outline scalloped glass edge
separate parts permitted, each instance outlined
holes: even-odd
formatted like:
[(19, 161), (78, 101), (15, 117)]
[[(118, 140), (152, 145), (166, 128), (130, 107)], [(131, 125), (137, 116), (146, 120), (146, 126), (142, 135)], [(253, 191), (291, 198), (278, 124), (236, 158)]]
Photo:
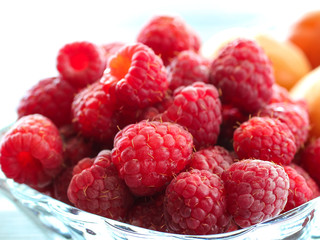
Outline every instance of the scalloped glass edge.
[[(36, 223), (43, 232), (50, 239), (127, 239), (152, 239), (156, 240), (173, 239), (182, 239), (186, 240), (205, 239), (209, 240), (226, 239), (308, 239), (320, 239), (320, 197), (312, 200), (292, 210), (282, 214), (276, 217), (250, 227), (227, 233), (208, 235), (184, 235), (159, 232), (138, 227), (89, 213), (61, 202), (55, 199), (41, 193), (23, 184), (19, 184), (10, 179), (6, 178), (0, 169), (0, 190), (23, 212), (32, 220)], [(8, 127), (0, 130), (0, 138), (8, 129)]]

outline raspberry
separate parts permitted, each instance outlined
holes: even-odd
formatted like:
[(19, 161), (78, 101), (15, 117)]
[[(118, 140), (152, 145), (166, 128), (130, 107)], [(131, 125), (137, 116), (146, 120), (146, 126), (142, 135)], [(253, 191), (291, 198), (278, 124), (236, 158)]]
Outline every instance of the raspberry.
[(116, 169), (112, 163), (111, 158), (111, 151), (107, 150), (102, 150), (95, 159), (92, 165), (75, 174), (72, 179), (68, 188), (68, 198), (77, 208), (105, 217), (122, 221), (124, 220), (128, 210), (131, 206), (133, 202), (133, 197), (123, 181), (118, 177)]
[(271, 99), (270, 99), (268, 104), (277, 103), (283, 103), (281, 102), (289, 103), (293, 103), (295, 102), (291, 97), (287, 89), (281, 86), (276, 83), (274, 83), (272, 87), (272, 94)]
[(217, 146), (213, 146), (199, 150), (193, 154), (193, 157), (191, 162), (188, 166), (192, 169), (207, 170), (219, 176), (221, 176), (222, 172), (229, 168), (231, 164), (232, 164), (234, 160), (232, 155), (224, 148), (220, 146), (216, 145)]
[(174, 97), (173, 104), (163, 113), (162, 118), (163, 121), (170, 121), (175, 122), (185, 127), (193, 135), (194, 141), (194, 145), (198, 148), (213, 145), (216, 143), (220, 128), (220, 125), (222, 121), (221, 110), (221, 103), (219, 98), (217, 89), (213, 85), (200, 82), (196, 82), (191, 85), (177, 89), (174, 93)]
[(101, 79), (104, 91), (112, 96), (112, 98), (116, 100), (119, 106), (128, 106), (132, 108), (142, 108), (150, 106), (155, 103), (160, 102), (164, 98), (165, 92), (168, 88), (167, 73), (161, 59), (148, 47), (140, 43), (130, 45), (126, 45), (119, 50), (116, 54), (111, 56), (108, 63), (108, 70)]
[(100, 79), (106, 67), (106, 63), (103, 50), (95, 44), (88, 42), (73, 42), (65, 45), (59, 50), (57, 58), (57, 69), (61, 75), (63, 79), (69, 82), (73, 86), (78, 88), (82, 88)]
[(21, 99), (17, 110), (19, 118), (23, 116), (37, 113), (47, 117), (52, 121), (59, 127), (65, 124), (71, 123), (71, 106), (73, 99), (74, 95), (77, 91), (67, 82), (62, 80), (58, 77), (53, 77), (51, 78), (47, 78), (40, 81), (30, 89), (27, 92), (23, 98)]
[(234, 150), (240, 159), (251, 158), (259, 159), (269, 161), (283, 165), (288, 165), (293, 160), (296, 150), (295, 140), (293, 135), (287, 125), (276, 119), (267, 117), (253, 117), (240, 125), (234, 132)]
[(58, 200), (70, 205), (71, 205), (71, 203), (68, 198), (67, 193), (68, 188), (70, 183), (73, 176), (72, 171), (73, 171), (73, 167), (67, 167), (69, 168), (65, 168), (55, 179), (53, 183), (53, 197)]
[(166, 232), (167, 230), (164, 218), (163, 208), (164, 194), (162, 194), (149, 198), (142, 198), (138, 199), (134, 205), (130, 210), (128, 214), (128, 218), (127, 223), (137, 226), (157, 231)]
[(10, 178), (19, 183), (24, 183), (33, 187), (42, 188), (48, 185), (52, 182), (53, 178), (57, 176), (62, 169), (63, 160), (62, 153), (62, 141), (57, 128), (48, 118), (38, 114), (23, 116), (15, 123), (2, 139), (0, 150), (0, 162), (2, 170), (7, 177)]
[(319, 171), (320, 173), (320, 138), (316, 138), (309, 143), (307, 145), (301, 154), (301, 163), (303, 167), (309, 174), (317, 183), (319, 186), (320, 184), (320, 176)]
[(137, 41), (142, 43), (148, 46), (154, 50), (157, 55), (160, 55), (165, 65), (168, 65), (170, 62), (176, 55), (185, 50), (192, 50), (198, 52), (200, 45), (200, 39), (196, 33), (186, 24), (184, 20), (179, 17), (163, 15), (159, 15), (161, 16), (156, 16), (149, 20), (149, 21), (140, 31), (137, 37)]
[(232, 164), (229, 169), (222, 174), (222, 180), (224, 181), (226, 194), (227, 207), (228, 211), (233, 217), (236, 224), (243, 228), (256, 224), (276, 216), (283, 210), (286, 204), (289, 191), (289, 186), (290, 184), (288, 176), (282, 167), (274, 163), (266, 161), (254, 159), (246, 159)]
[(181, 172), (168, 186), (165, 193), (164, 210), (164, 215), (169, 231), (176, 233), (197, 235), (214, 234), (224, 232), (230, 221), (230, 217), (226, 209), (225, 193), (224, 184), (218, 176), (208, 171), (195, 169), (188, 172)]
[(102, 88), (102, 85), (98, 82), (96, 82), (81, 91), (76, 95), (72, 104), (73, 123), (74, 123), (76, 129), (78, 129), (85, 137), (92, 138), (99, 142), (104, 142), (111, 141), (117, 130), (116, 120), (114, 118), (114, 105), (111, 100), (110, 95), (105, 93)]
[(233, 150), (233, 134), (236, 128), (243, 122), (248, 120), (248, 116), (242, 112), (237, 108), (236, 108), (231, 105), (222, 104), (222, 122), (220, 126), (220, 133), (218, 137), (218, 144), (228, 149), (229, 150)]
[(167, 67), (168, 73), (169, 89), (174, 90), (181, 86), (186, 86), (198, 81), (208, 83), (209, 79), (209, 72), (210, 62), (206, 59), (193, 51), (189, 50), (186, 50), (179, 53), (172, 61)]
[(64, 148), (63, 157), (64, 155), (65, 164), (68, 166), (75, 166), (78, 162), (80, 160), (86, 157), (93, 157), (97, 155), (97, 154), (100, 150), (96, 150), (96, 143), (90, 139), (86, 138), (80, 134), (80, 133), (75, 130), (72, 124), (70, 124), (59, 128), (59, 132), (61, 136), (63, 141)]
[(255, 41), (244, 39), (237, 39), (227, 44), (219, 53), (217, 57), (212, 62), (210, 70), (210, 80), (222, 93), (222, 102), (226, 104), (230, 104), (238, 108), (242, 111), (252, 113), (258, 110), (270, 101), (272, 94), (272, 86), (275, 80), (274, 79), (272, 64), (263, 50)]
[(111, 43), (104, 44), (100, 46), (102, 49), (103, 50), (106, 61), (108, 63), (109, 58), (113, 55), (117, 53), (117, 51), (125, 45), (125, 43), (119, 42), (109, 42)]
[(290, 166), (285, 166), (284, 169), (287, 174), (289, 178), (290, 184), (288, 198), (286, 205), (284, 209), (284, 212), (288, 211), (303, 204), (312, 199), (313, 192), (312, 191), (308, 185), (305, 178), (301, 175), (293, 168)]
[(114, 140), (114, 147), (112, 151), (112, 159), (121, 176), (134, 194), (142, 196), (152, 195), (164, 189), (165, 185), (169, 183), (173, 177), (175, 175), (184, 169), (191, 160), (193, 149), (193, 144), (192, 135), (177, 124), (165, 122), (156, 122), (142, 121), (138, 123), (129, 125), (119, 132), (117, 134)]
[(314, 180), (309, 174), (309, 173), (300, 166), (296, 164), (292, 163), (291, 162), (290, 166), (295, 169), (298, 173), (304, 177), (307, 183), (307, 184), (312, 191), (313, 193), (311, 199), (313, 199), (319, 196), (320, 196), (320, 189), (318, 185)]
[(265, 117), (263, 116), (275, 118), (286, 124), (293, 134), (295, 138), (296, 147), (298, 149), (304, 144), (307, 139), (310, 126), (309, 121), (309, 116), (307, 111), (298, 105), (290, 103), (274, 103), (268, 105), (259, 111), (258, 116)]

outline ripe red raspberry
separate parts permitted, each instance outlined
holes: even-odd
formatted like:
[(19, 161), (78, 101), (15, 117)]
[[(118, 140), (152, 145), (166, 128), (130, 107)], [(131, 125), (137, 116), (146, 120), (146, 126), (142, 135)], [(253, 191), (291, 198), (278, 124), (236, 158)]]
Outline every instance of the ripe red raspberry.
[(193, 144), (192, 135), (179, 125), (175, 123), (142, 121), (138, 123), (129, 125), (119, 132), (117, 134), (114, 140), (114, 147), (112, 151), (112, 159), (121, 176), (134, 194), (142, 196), (152, 195), (164, 189), (165, 185), (170, 182), (174, 175), (183, 170), (191, 160), (193, 149)]
[(233, 107), (232, 105), (222, 104), (222, 122), (220, 126), (220, 132), (218, 138), (218, 144), (224, 147), (229, 150), (233, 150), (233, 134), (236, 128), (243, 122), (248, 120), (248, 115), (242, 112), (237, 108)]
[(48, 185), (52, 182), (53, 178), (57, 176), (62, 169), (63, 162), (62, 151), (62, 141), (57, 128), (48, 118), (38, 114), (23, 116), (15, 123), (2, 139), (0, 150), (0, 162), (2, 170), (7, 177), (10, 178), (19, 183), (24, 183), (33, 187), (42, 188)]
[(117, 53), (117, 51), (125, 45), (125, 43), (119, 42), (111, 42), (109, 43), (103, 44), (100, 46), (102, 49), (103, 50), (106, 61), (107, 64), (109, 59), (112, 55), (113, 55)]
[(288, 211), (303, 204), (312, 199), (313, 192), (312, 191), (308, 185), (305, 178), (301, 175), (293, 168), (290, 166), (284, 166), (284, 169), (287, 174), (289, 178), (290, 184), (288, 198), (286, 205), (284, 209), (284, 212)]
[(287, 125), (276, 119), (267, 117), (253, 117), (240, 125), (234, 132), (234, 150), (240, 159), (252, 158), (270, 161), (283, 165), (288, 165), (293, 160), (296, 150), (295, 140), (293, 135)]
[(229, 168), (230, 166), (234, 161), (233, 157), (229, 152), (229, 151), (224, 148), (220, 146), (216, 145), (217, 146), (213, 146), (206, 148), (201, 149), (194, 153), (190, 165), (189, 163), (189, 168), (193, 169), (206, 170), (218, 175), (219, 176), (221, 176), (222, 172)]
[(53, 198), (54, 198), (67, 204), (72, 205), (68, 198), (67, 193), (68, 188), (70, 183), (73, 176), (72, 171), (73, 173), (73, 167), (67, 167), (54, 179), (53, 184)]
[(168, 73), (169, 89), (174, 90), (181, 86), (185, 86), (190, 85), (195, 82), (201, 82), (208, 83), (209, 79), (209, 75), (210, 61), (198, 54), (191, 50), (186, 50), (179, 53), (172, 61), (167, 67)]
[(259, 111), (257, 115), (261, 117), (270, 117), (275, 118), (279, 120), (283, 123), (286, 124), (293, 134), (295, 139), (296, 146), (298, 150), (304, 144), (308, 137), (309, 128), (310, 128), (308, 112), (297, 104), (289, 103), (274, 103), (266, 106)]
[(295, 169), (298, 173), (304, 177), (307, 183), (307, 184), (312, 191), (313, 193), (311, 199), (313, 199), (320, 196), (320, 189), (318, 185), (315, 181), (309, 174), (307, 171), (300, 166), (296, 164), (292, 163), (291, 162), (290, 166)]
[(136, 201), (134, 205), (130, 210), (127, 217), (127, 223), (137, 226), (157, 231), (166, 232), (167, 228), (165, 223), (164, 214), (163, 208), (164, 194), (160, 194), (160, 195), (149, 197), (144, 198), (140, 198)]
[(167, 225), (169, 231), (176, 233), (185, 234), (199, 235), (214, 234), (224, 232), (230, 221), (230, 217), (226, 210), (225, 191), (223, 182), (217, 175), (205, 170), (199, 170), (195, 169), (188, 172), (181, 172), (168, 186), (165, 193), (164, 210), (164, 214)]
[(111, 56), (108, 63), (108, 70), (101, 79), (101, 83), (103, 84), (103, 88), (106, 93), (109, 93), (119, 106), (128, 106), (132, 108), (144, 108), (150, 106), (155, 103), (160, 102), (164, 98), (165, 92), (168, 88), (167, 73), (162, 61), (149, 47), (140, 43), (130, 45), (126, 45), (120, 49), (117, 53)]
[(188, 130), (193, 136), (194, 140), (194, 144), (197, 148), (209, 146), (215, 144), (219, 135), (220, 125), (222, 121), (221, 110), (221, 103), (219, 98), (217, 89), (213, 85), (200, 82), (196, 82), (191, 85), (177, 89), (174, 94), (173, 104), (163, 113), (162, 118), (163, 121), (171, 121), (179, 124), (188, 129)]
[(184, 20), (179, 17), (163, 15), (159, 15), (152, 18), (140, 31), (137, 37), (137, 41), (142, 43), (148, 46), (154, 50), (157, 55), (160, 55), (165, 65), (168, 65), (170, 62), (176, 55), (184, 50), (192, 50), (196, 52), (200, 49), (200, 39), (196, 33), (188, 26)]
[(272, 94), (272, 86), (275, 80), (274, 79), (272, 64), (263, 50), (255, 41), (246, 39), (237, 39), (230, 42), (222, 49), (218, 55), (212, 62), (211, 67), (210, 80), (222, 93), (222, 103), (231, 104), (243, 111), (252, 113), (258, 110), (270, 101)]
[(291, 97), (287, 89), (281, 86), (276, 83), (274, 83), (272, 87), (272, 95), (270, 100), (268, 104), (277, 103), (283, 103), (281, 102), (289, 103), (293, 103), (295, 102)]
[(71, 106), (73, 99), (74, 95), (77, 91), (67, 82), (62, 80), (58, 77), (53, 77), (51, 78), (47, 78), (40, 81), (31, 88), (27, 92), (23, 98), (21, 99), (17, 110), (19, 119), (23, 116), (37, 113), (47, 117), (52, 121), (59, 127), (65, 124), (71, 123)]
[(320, 184), (320, 138), (315, 138), (317, 139), (314, 139), (310, 142), (307, 145), (302, 151), (301, 156), (301, 164), (303, 167), (309, 174), (317, 183), (319, 186)]
[(83, 41), (85, 42), (73, 42), (65, 45), (59, 50), (57, 58), (57, 69), (61, 75), (63, 79), (69, 82), (73, 86), (78, 88), (82, 88), (100, 79), (106, 67), (106, 63), (103, 50), (98, 46), (90, 42)]
[(133, 202), (133, 198), (129, 190), (123, 181), (118, 176), (117, 171), (111, 160), (111, 151), (107, 150), (103, 150), (97, 156), (91, 166), (89, 165), (81, 171), (74, 174), (68, 188), (68, 198), (77, 208), (105, 217), (122, 221), (124, 220), (128, 210), (131, 206)]
[(114, 105), (111, 100), (110, 95), (105, 93), (102, 88), (102, 86), (98, 81), (80, 91), (75, 97), (72, 106), (73, 121), (75, 128), (79, 130), (85, 137), (92, 138), (99, 142), (106, 142), (110, 141), (118, 130), (117, 128), (116, 121), (114, 118)]
[(286, 204), (290, 185), (288, 176), (281, 166), (271, 162), (253, 159), (246, 159), (232, 164), (229, 169), (222, 174), (222, 180), (224, 181), (226, 194), (227, 207), (228, 211), (233, 217), (236, 224), (243, 228), (253, 225), (276, 216), (283, 210)]

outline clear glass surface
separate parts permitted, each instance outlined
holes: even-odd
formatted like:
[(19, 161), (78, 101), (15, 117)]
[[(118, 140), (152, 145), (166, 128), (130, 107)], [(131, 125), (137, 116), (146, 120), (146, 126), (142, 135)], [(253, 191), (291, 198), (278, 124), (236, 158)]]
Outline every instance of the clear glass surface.
[[(247, 240), (260, 239), (258, 240), (283, 239), (290, 239), (294, 240), (301, 239), (320, 239), (320, 197), (317, 198), (294, 209), (262, 223), (243, 229), (228, 233), (200, 236), (184, 235), (165, 233), (145, 229), (95, 215), (81, 210), (56, 200), (33, 189), (23, 184), (17, 184), (11, 179), (7, 179), (4, 174), (0, 170), (0, 189), (10, 200), (16, 204), (19, 209), (29, 216), (31, 220), (35, 221), (39, 226), (45, 232), (49, 239), (114, 239), (121, 240), (125, 239), (132, 240), (145, 239), (156, 240), (179, 239), (190, 240), (201, 239), (214, 240), (218, 239)], [(1, 130), (2, 135), (5, 130)]]

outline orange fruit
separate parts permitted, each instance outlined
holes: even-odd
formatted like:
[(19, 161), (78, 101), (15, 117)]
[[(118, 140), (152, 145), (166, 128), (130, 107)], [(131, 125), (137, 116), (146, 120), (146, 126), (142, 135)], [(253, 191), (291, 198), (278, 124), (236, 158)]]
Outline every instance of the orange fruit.
[(294, 23), (289, 32), (288, 39), (291, 42), (295, 44), (303, 50), (309, 60), (313, 69), (320, 65), (320, 10), (315, 11), (309, 12), (302, 16)]
[(290, 90), (290, 94), (293, 99), (297, 100), (301, 99), (305, 99), (308, 107), (311, 127), (310, 132), (310, 137), (320, 137), (320, 93), (320, 66), (311, 71), (306, 75)]
[(254, 37), (258, 43), (264, 50), (271, 61), (273, 65), (275, 77), (276, 82), (281, 86), (289, 90), (293, 85), (311, 70), (310, 64), (307, 58), (302, 50), (293, 44), (289, 42), (282, 42), (277, 40), (270, 35), (264, 34), (259, 34)]

